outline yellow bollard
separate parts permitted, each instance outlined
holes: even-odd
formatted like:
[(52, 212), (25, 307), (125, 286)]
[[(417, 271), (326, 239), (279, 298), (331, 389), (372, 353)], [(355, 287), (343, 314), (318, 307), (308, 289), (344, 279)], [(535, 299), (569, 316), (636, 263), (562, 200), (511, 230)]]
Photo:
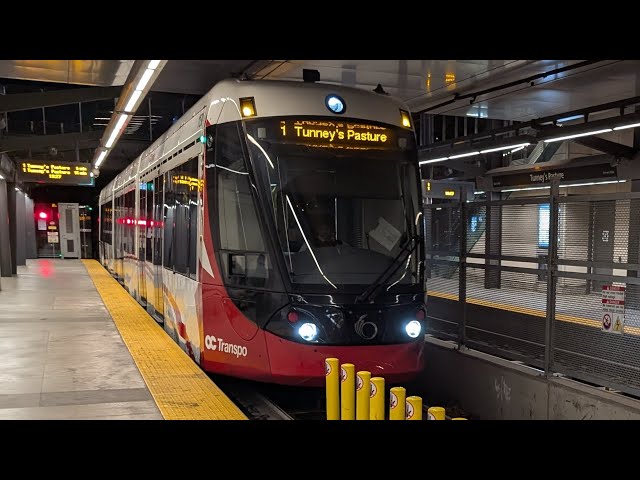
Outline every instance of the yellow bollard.
[(467, 420), (466, 418), (458, 417), (454, 417), (456, 418), (452, 418), (451, 420)]
[(391, 420), (405, 420), (405, 416), (406, 390), (404, 387), (394, 387), (390, 389), (390, 398), (389, 403), (390, 407), (389, 418)]
[(371, 378), (370, 401), (370, 420), (385, 420), (385, 380), (381, 377)]
[(446, 418), (445, 409), (441, 407), (430, 407), (428, 410), (428, 420), (446, 420)]
[(410, 396), (406, 398), (406, 420), (422, 420), (422, 398), (417, 396)]
[(355, 365), (347, 363), (341, 366), (341, 420), (355, 420)]
[(371, 373), (367, 371), (357, 371), (356, 386), (356, 420), (370, 420), (370, 400), (369, 398), (371, 390)]
[(326, 358), (325, 363), (326, 389), (326, 410), (327, 420), (340, 420), (339, 391), (339, 370), (338, 372), (339, 360), (336, 358)]

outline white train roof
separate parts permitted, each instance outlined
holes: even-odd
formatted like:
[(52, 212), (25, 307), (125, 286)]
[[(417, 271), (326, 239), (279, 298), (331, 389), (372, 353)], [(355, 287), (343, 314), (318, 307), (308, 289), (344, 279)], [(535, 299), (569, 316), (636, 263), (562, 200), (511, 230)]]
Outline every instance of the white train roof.
[[(392, 125), (401, 126), (400, 109), (410, 111), (404, 102), (392, 96), (351, 87), (315, 82), (302, 82), (271, 80), (249, 80), (227, 79), (218, 83), (183, 115), (160, 137), (147, 148), (100, 192), (99, 200), (100, 204), (111, 198), (113, 194), (149, 168), (188, 141), (194, 141), (203, 130), (205, 118), (208, 124), (213, 124), (241, 120), (239, 98), (254, 97), (257, 118), (264, 117), (301, 115), (318, 116), (335, 116), (337, 120), (344, 117), (381, 122)], [(334, 114), (325, 106), (325, 98), (331, 94), (339, 95), (344, 101), (347, 107), (343, 115)]]

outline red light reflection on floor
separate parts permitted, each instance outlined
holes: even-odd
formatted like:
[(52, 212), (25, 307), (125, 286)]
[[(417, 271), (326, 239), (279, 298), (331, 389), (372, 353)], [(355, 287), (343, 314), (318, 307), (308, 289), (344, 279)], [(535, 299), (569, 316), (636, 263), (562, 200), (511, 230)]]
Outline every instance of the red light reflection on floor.
[(48, 260), (44, 259), (40, 259), (42, 260), (39, 260), (39, 273), (42, 277), (46, 278), (50, 277), (53, 273), (53, 268), (52, 263)]

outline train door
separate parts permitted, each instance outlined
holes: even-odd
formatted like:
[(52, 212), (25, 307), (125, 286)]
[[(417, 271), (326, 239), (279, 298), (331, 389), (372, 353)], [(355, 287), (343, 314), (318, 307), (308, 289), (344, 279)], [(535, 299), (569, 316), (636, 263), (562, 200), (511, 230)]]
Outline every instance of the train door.
[(124, 240), (124, 223), (125, 217), (123, 204), (124, 194), (121, 193), (118, 197), (115, 198), (115, 219), (116, 221), (115, 226), (116, 236), (114, 241), (115, 265), (116, 278), (122, 283), (124, 276), (124, 262), (123, 258), (124, 254), (123, 250)]
[(141, 182), (139, 190), (139, 195), (138, 210), (134, 218), (138, 242), (138, 250), (137, 265), (139, 288), (139, 303), (146, 307), (148, 298), (146, 284), (145, 262), (146, 254), (146, 233), (147, 229), (146, 210), (147, 197), (146, 182)]
[(163, 205), (164, 201), (163, 190), (163, 176), (159, 176), (153, 180), (153, 195), (154, 199), (153, 206), (153, 236), (152, 243), (153, 247), (152, 262), (152, 266), (154, 286), (154, 304), (156, 316), (162, 319), (164, 315), (164, 305), (163, 290), (162, 267), (163, 241)]
[(62, 258), (80, 258), (80, 236), (79, 213), (79, 204), (75, 203), (58, 203), (60, 238), (60, 246)]

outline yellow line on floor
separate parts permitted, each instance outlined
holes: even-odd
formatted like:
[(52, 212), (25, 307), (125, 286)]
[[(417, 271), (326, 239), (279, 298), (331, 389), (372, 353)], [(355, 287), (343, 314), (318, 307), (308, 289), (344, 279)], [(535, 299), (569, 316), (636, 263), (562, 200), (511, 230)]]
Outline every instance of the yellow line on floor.
[[(544, 318), (546, 318), (546, 312), (541, 310), (515, 306), (467, 297), (467, 303), (513, 312)], [(600, 328), (601, 326), (600, 322), (592, 319), (563, 314), (556, 314), (556, 320), (584, 325), (589, 327)], [(429, 291), (426, 293), (430, 296), (456, 301), (458, 301), (458, 295), (434, 291)], [(624, 326), (624, 333), (628, 333), (633, 335), (640, 336), (640, 327)]]
[(168, 420), (246, 420), (247, 418), (242, 412), (211, 380), (204, 372), (164, 331), (138, 303), (96, 260), (82, 260), (103, 301), (119, 331), (164, 418)]

